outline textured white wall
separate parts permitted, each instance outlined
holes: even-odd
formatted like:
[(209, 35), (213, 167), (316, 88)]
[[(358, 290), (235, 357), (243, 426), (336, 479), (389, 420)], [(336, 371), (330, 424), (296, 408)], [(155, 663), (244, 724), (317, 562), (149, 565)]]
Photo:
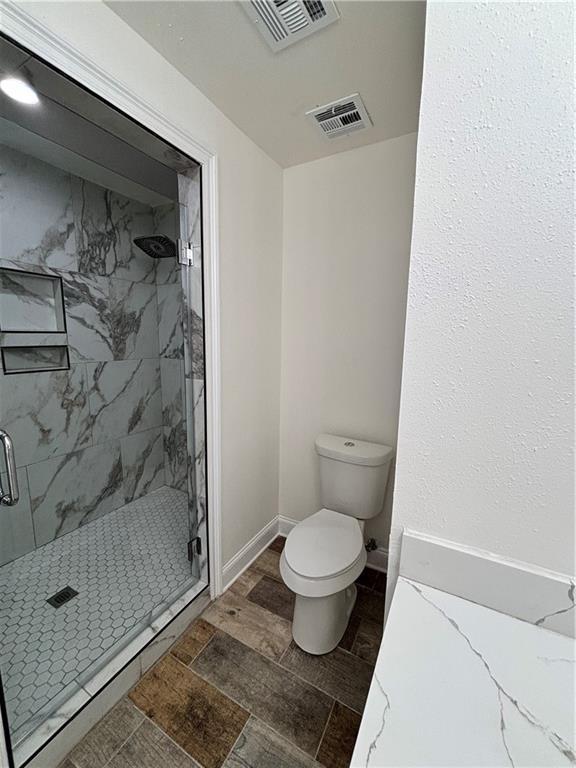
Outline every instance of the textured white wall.
[(102, 2), (24, 3), (26, 9), (129, 86), (137, 94), (218, 154), (221, 274), (222, 451), (222, 512), (223, 560), (224, 564), (277, 514), (280, 363), (280, 326), (282, 235), (282, 170), (182, 75)]
[(574, 572), (573, 423), (571, 392), (573, 376), (573, 282), (574, 208), (572, 178), (573, 158), (573, 6), (568, 3), (443, 3), (430, 0), (427, 10), (426, 39), (399, 434), (399, 447), (391, 542), (391, 571), (397, 571), (400, 530), (405, 526), (566, 573)]
[[(320, 509), (318, 463), (313, 441), (320, 432), (329, 432), (396, 445), (409, 254), (413, 202), (416, 134), (411, 134), (288, 169), (284, 175), (284, 224), (280, 489), (279, 513), (293, 519), (303, 519)], [(385, 513), (370, 523), (367, 531), (383, 546), (387, 545), (392, 493), (388, 492)]]

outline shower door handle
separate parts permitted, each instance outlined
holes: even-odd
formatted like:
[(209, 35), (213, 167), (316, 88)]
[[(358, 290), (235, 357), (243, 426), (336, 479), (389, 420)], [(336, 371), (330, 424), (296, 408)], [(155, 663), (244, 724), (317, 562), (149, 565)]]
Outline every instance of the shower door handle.
[(5, 459), (7, 474), (8, 493), (5, 493), (0, 483), (0, 503), (5, 505), (12, 506), (17, 504), (19, 500), (19, 492), (15, 457), (13, 443), (8, 433), (4, 430), (0, 429), (0, 441), (2, 444)]

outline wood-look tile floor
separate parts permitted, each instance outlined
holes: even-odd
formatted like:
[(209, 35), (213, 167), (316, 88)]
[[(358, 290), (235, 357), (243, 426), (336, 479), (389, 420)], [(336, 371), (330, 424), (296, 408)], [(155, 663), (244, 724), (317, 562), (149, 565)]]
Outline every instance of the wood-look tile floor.
[(386, 575), (366, 568), (357, 581), (358, 598), (346, 632), (338, 648), (322, 657), (306, 654), (293, 643), (290, 630), (295, 597), (282, 582), (278, 565), (285, 539), (278, 537), (220, 598), (210, 605), (128, 695), (76, 746), (60, 768), (302, 768), (348, 768), (369, 687), (382, 632)]

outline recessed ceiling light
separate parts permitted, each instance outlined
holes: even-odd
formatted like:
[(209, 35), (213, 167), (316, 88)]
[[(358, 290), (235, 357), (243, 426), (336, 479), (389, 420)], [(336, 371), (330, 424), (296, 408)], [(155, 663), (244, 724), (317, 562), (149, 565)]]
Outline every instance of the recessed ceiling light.
[(0, 81), (0, 89), (9, 97), (19, 102), (30, 105), (34, 105), (39, 103), (39, 98), (37, 93), (28, 83), (21, 79), (11, 77), (9, 78), (5, 78)]

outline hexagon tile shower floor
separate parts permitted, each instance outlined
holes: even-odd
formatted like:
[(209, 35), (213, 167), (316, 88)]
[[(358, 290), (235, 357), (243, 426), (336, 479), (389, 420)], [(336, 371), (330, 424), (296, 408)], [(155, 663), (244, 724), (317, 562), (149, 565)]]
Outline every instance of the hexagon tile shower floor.
[[(13, 741), (18, 743), (54, 706), (54, 699), (61, 701), (77, 688), (79, 675), (85, 676), (117, 650), (129, 633), (138, 630), (144, 618), (190, 580), (190, 564), (187, 557), (188, 523), (186, 494), (173, 488), (163, 487), (0, 568), (0, 658)], [(46, 601), (68, 585), (79, 593), (57, 608)]]

